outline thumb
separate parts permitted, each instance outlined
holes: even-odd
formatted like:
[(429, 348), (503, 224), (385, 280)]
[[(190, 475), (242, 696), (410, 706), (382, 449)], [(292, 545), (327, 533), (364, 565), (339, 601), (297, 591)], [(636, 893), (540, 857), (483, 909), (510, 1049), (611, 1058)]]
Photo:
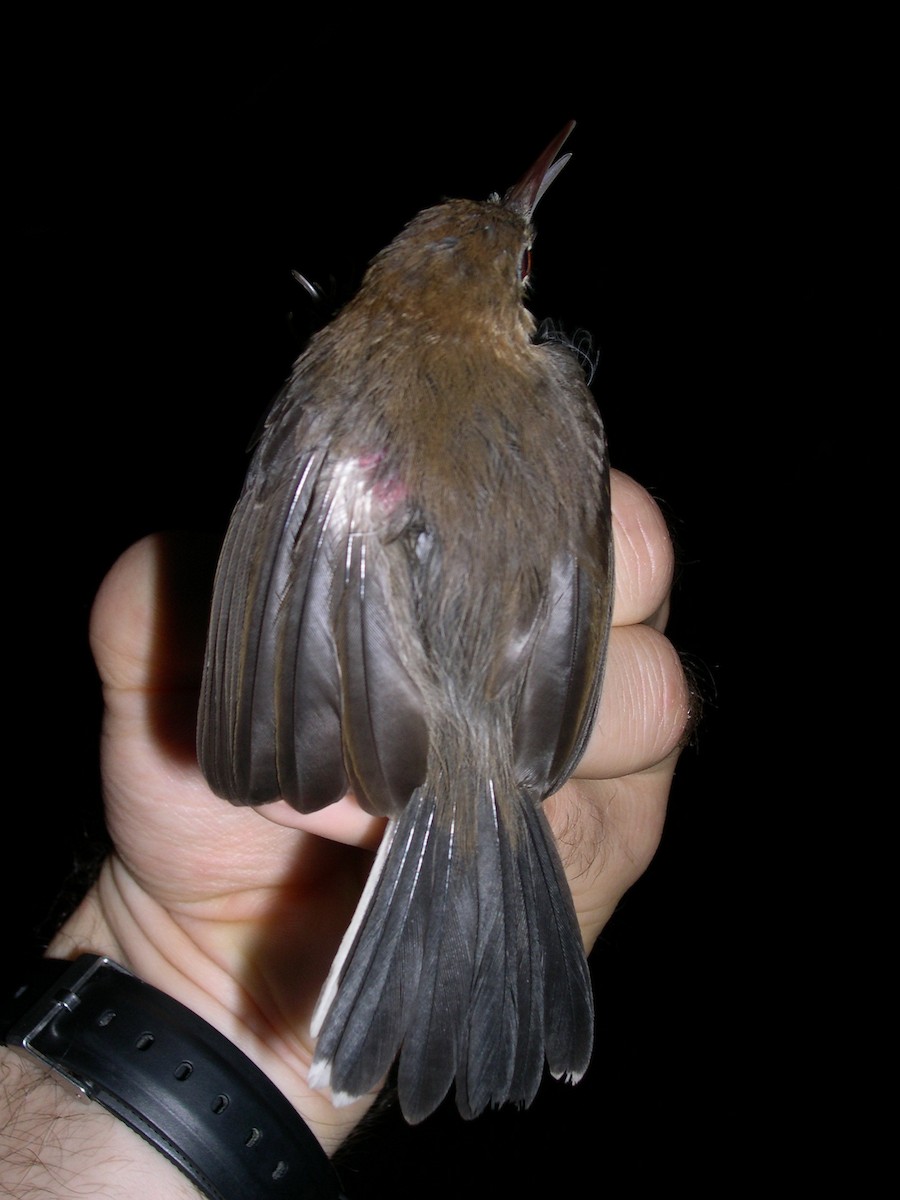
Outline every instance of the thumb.
[(148, 535), (124, 552), (110, 570), (99, 589), (90, 616), (90, 641), (96, 667), (102, 683), (107, 711), (116, 710), (127, 694), (142, 693), (141, 717), (159, 748), (186, 763), (194, 761), (197, 705), (212, 584), (218, 549), (214, 539), (196, 534), (177, 532)]
[(172, 690), (199, 686), (209, 606), (217, 549), (214, 540), (191, 533), (173, 532), (148, 535), (125, 551), (113, 565), (100, 587), (91, 612), (90, 641), (97, 669), (105, 688)]

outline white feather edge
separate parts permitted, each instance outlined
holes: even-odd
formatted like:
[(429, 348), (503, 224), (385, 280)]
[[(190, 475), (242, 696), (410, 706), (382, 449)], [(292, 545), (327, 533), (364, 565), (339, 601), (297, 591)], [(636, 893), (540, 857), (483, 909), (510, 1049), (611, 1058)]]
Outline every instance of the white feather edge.
[[(314, 1037), (318, 1037), (325, 1019), (338, 991), (339, 981), (347, 958), (382, 873), (387, 856), (396, 831), (396, 821), (392, 818), (388, 822), (364, 889), (351, 921), (343, 937), (317, 1001), (311, 1020), (311, 1032)], [(331, 1060), (319, 1060), (314, 1057), (308, 1075), (309, 1085), (316, 1089), (330, 1086)], [(338, 1106), (352, 1102), (357, 1097), (334, 1094), (332, 1100)]]

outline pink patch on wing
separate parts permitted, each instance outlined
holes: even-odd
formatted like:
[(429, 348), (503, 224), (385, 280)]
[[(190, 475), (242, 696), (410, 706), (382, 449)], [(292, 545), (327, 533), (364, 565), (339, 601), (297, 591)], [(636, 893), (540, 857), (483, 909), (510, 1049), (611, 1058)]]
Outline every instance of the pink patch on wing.
[[(372, 488), (372, 497), (380, 507), (390, 513), (402, 506), (406, 501), (408, 493), (406, 486), (397, 476), (390, 478), (380, 478), (375, 481)], [(359, 467), (365, 471), (373, 471), (379, 466), (385, 456), (383, 451), (374, 451), (359, 456), (357, 460)]]

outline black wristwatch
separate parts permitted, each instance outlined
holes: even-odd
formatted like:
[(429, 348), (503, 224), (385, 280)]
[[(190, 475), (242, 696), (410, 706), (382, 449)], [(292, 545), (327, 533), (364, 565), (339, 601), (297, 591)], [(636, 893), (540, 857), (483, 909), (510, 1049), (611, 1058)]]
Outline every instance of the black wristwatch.
[(116, 1115), (167, 1157), (211, 1200), (341, 1200), (339, 1181), (321, 1145), (286, 1098), (243, 1052), (199, 1016), (109, 959), (86, 953), (73, 962), (40, 959), (29, 982), (0, 1002), (0, 1042), (36, 1058), (87, 1100), (94, 1100)]

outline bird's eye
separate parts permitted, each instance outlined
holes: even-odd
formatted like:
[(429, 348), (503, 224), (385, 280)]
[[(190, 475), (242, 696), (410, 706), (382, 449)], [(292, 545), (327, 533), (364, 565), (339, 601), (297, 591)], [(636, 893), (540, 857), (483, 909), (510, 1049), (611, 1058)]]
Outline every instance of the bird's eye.
[(531, 247), (527, 246), (522, 253), (519, 266), (519, 275), (522, 282), (526, 282), (531, 270), (532, 260)]

